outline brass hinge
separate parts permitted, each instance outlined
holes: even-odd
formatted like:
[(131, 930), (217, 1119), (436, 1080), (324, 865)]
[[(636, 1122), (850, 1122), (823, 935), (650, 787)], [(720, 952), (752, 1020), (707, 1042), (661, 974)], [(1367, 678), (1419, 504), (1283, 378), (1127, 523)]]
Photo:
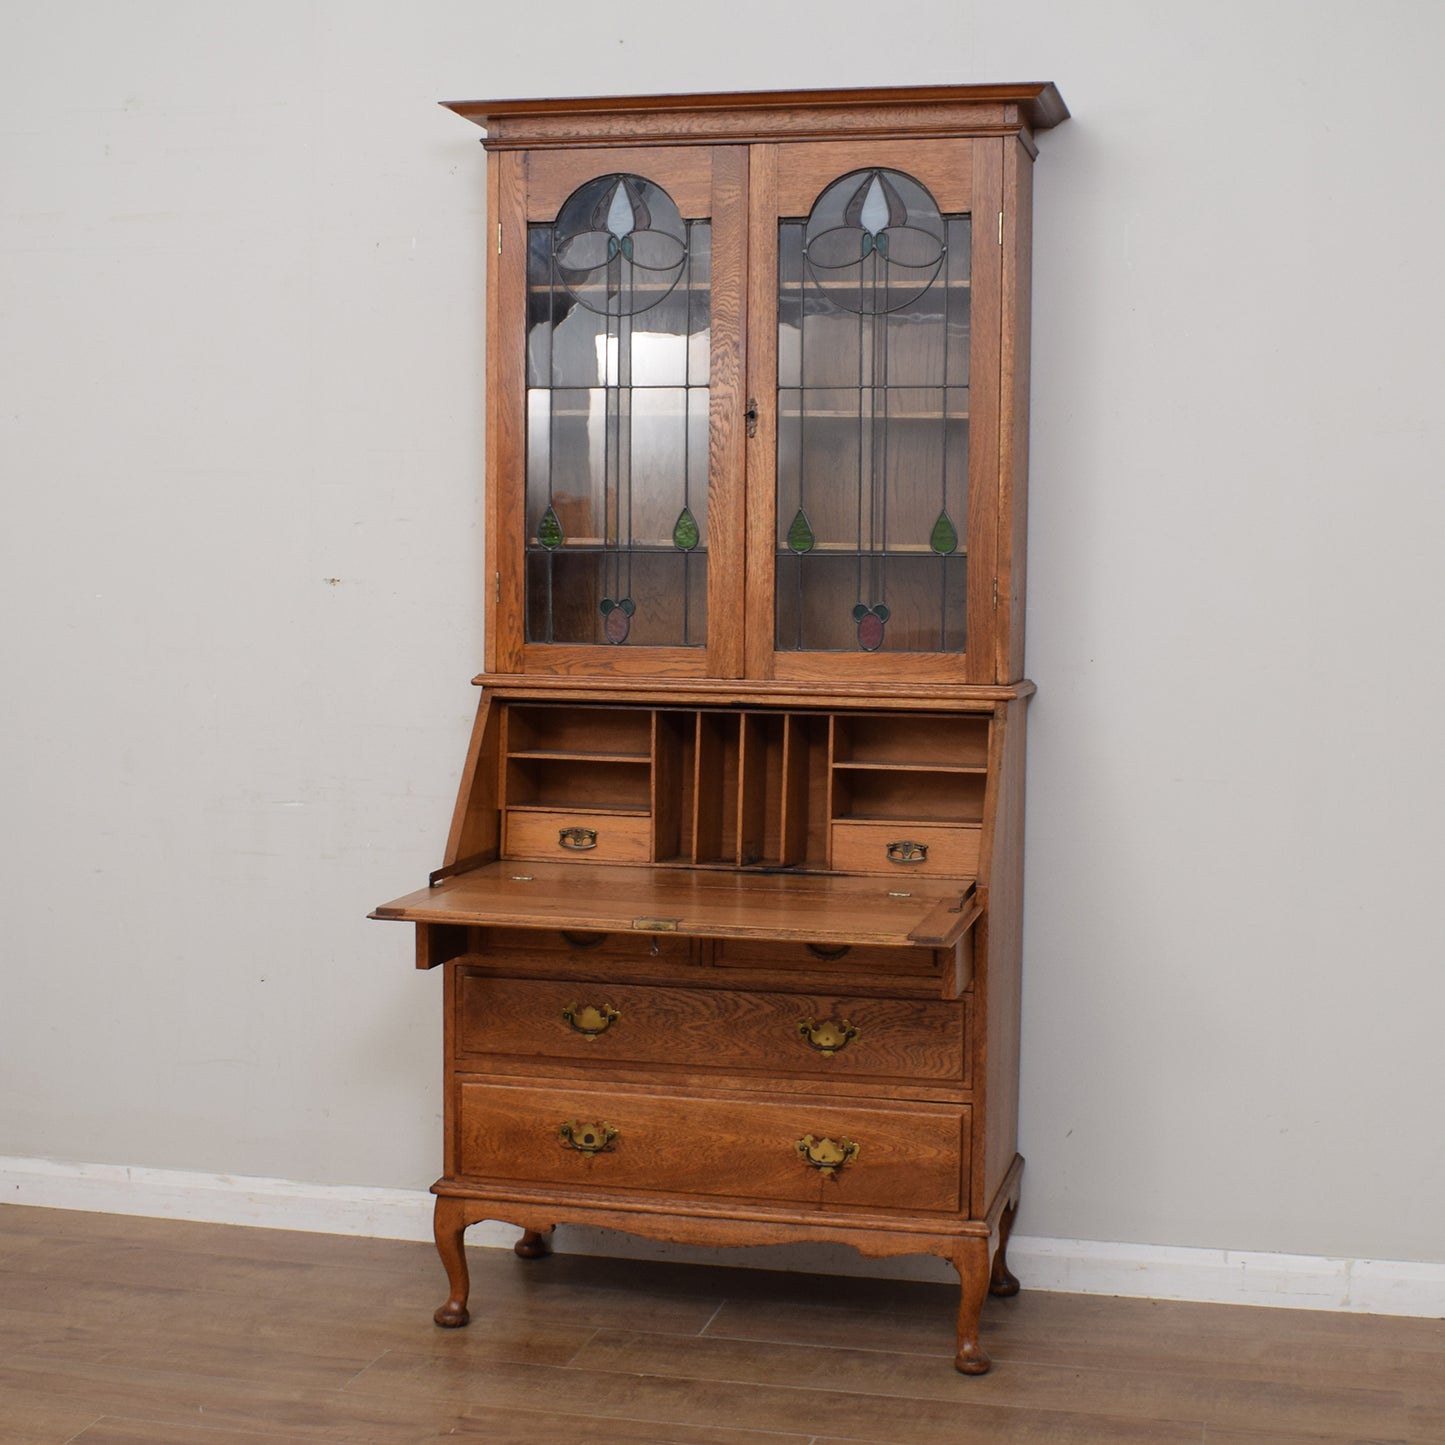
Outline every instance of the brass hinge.
[(502, 255), (502, 222), (497, 222), (497, 230), (496, 253)]
[(500, 571), (496, 571), (494, 580), (495, 586), (495, 601), (500, 605), (501, 597), (501, 576)]
[(1003, 246), (1003, 230), (1004, 214), (1001, 210), (998, 214), (998, 245)]
[(998, 580), (995, 576), (992, 581), (992, 601), (993, 609), (997, 610), (999, 603), (999, 587)]

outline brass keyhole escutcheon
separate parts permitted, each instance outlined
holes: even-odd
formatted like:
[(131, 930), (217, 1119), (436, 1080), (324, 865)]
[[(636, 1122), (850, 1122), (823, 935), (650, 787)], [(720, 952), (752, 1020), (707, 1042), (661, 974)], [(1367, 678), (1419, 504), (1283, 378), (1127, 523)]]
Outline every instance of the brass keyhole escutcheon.
[(559, 1125), (558, 1134), (564, 1146), (590, 1156), (605, 1152), (611, 1152), (619, 1131), (604, 1122), (589, 1122), (567, 1121)]
[(802, 1019), (797, 1026), (797, 1031), (810, 1047), (829, 1059), (859, 1036), (859, 1031), (847, 1018), (838, 1023), (830, 1019), (819, 1022), (809, 1019)]
[(849, 1162), (857, 1158), (859, 1153), (859, 1144), (842, 1137), (835, 1141), (827, 1136), (819, 1140), (809, 1133), (798, 1140), (795, 1147), (804, 1162), (830, 1179)]
[(621, 1017), (620, 1011), (607, 1005), (601, 1007), (587, 1006), (572, 1003), (562, 1009), (561, 1016), (570, 1028), (590, 1041), (605, 1031)]

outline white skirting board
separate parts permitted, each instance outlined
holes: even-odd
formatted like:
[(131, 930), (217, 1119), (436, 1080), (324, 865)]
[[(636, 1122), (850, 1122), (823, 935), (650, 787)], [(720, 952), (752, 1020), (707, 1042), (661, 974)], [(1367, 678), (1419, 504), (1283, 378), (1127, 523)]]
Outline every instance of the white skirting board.
[[(1445, 1263), (1374, 1260), (1014, 1236), (1009, 1245), (1009, 1265), (1025, 1288), (1135, 1297), (1445, 1318)], [(431, 1240), (431, 1197), (426, 1191), (313, 1184), (285, 1180), (0, 1156), (0, 1203), (394, 1239)], [(842, 1246), (802, 1245), (716, 1250), (660, 1244), (625, 1235), (577, 1227), (558, 1231), (560, 1251), (889, 1278), (957, 1281), (952, 1269), (941, 1260), (923, 1256), (868, 1261)], [(515, 1227), (484, 1221), (467, 1232), (469, 1244), (508, 1248), (518, 1236)]]

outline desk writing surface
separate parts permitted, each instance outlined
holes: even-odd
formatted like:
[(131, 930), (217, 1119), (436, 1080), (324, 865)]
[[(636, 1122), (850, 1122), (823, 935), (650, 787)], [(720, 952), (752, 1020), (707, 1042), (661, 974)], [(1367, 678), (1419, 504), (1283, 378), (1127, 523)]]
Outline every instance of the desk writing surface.
[(376, 908), (373, 918), (423, 923), (545, 928), (595, 932), (676, 932), (687, 936), (785, 940), (832, 945), (950, 947), (973, 921), (973, 880), (845, 876), (795, 872), (755, 872), (665, 867), (493, 862)]

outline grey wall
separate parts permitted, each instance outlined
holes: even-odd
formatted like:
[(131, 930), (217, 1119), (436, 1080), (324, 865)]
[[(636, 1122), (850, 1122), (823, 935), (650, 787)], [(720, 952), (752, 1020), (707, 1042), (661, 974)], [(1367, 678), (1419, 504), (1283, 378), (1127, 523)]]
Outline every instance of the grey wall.
[(0, 808), (0, 1154), (403, 1187), (430, 1183), (439, 1162), (438, 979), (410, 972), (407, 930), (363, 918), (439, 861), (480, 666), (482, 155), (474, 129), (434, 106), (436, 98), (1054, 78), (1076, 117), (1042, 139), (1037, 198), (1029, 672), (1038, 682), (1031, 755), (1023, 1128), (1029, 1168), (1021, 1231), (1036, 1235), (1441, 1261), (1445, 1173), (1438, 1035), (1445, 994), (1436, 924), (1441, 835), (1442, 408), (1441, 119), (1432, 107), (1445, 10), (1429, 3), (922, 3), (611, 7), (255, 0), (250, 5), (10, 1), (0, 22), (0, 458), (3, 468)]

